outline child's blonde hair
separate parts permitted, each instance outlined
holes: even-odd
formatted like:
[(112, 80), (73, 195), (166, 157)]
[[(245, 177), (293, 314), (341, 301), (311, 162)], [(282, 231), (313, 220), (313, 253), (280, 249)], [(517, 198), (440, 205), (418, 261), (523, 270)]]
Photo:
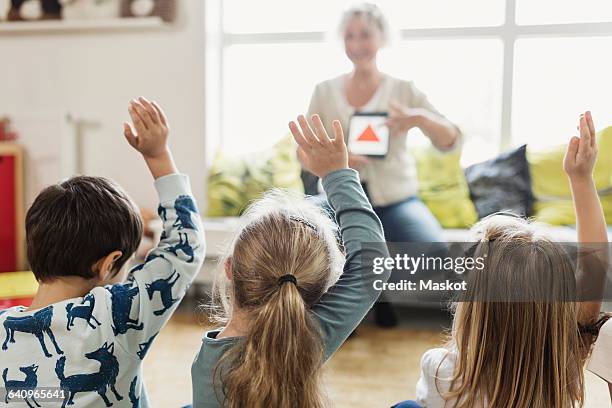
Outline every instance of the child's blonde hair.
[(444, 396), (450, 406), (464, 408), (476, 406), (526, 408), (564, 408), (584, 405), (584, 387), (583, 366), (592, 342), (591, 338), (581, 335), (578, 319), (578, 305), (575, 301), (576, 287), (575, 270), (569, 255), (562, 246), (548, 238), (541, 227), (526, 220), (496, 214), (476, 224), (473, 229), (478, 244), (474, 256), (485, 257), (485, 268), (480, 271), (475, 269), (468, 278), (471, 289), (480, 293), (467, 294), (474, 301), (456, 303), (451, 339), (447, 346), (457, 354), (454, 374), (450, 379), (450, 389)]
[[(338, 278), (345, 260), (337, 244), (335, 223), (318, 207), (299, 197), (274, 190), (252, 205), (243, 216), (243, 225), (230, 246), (227, 258), (231, 259), (231, 283), (222, 273), (214, 286), (215, 301), (218, 306), (217, 320), (226, 321), (231, 315), (233, 305), (248, 316), (249, 326), (246, 338), (224, 355), (217, 368), (224, 396), (224, 406), (235, 408), (242, 407), (319, 407), (325, 405), (320, 384), (320, 373), (323, 361), (323, 346), (319, 329), (309, 310)], [(292, 275), (298, 283), (278, 281), (284, 275)]]

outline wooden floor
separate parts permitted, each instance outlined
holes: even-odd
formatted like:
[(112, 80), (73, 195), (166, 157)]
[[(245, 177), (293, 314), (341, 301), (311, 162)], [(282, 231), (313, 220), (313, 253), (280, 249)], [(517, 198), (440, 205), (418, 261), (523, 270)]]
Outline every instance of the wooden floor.
[[(414, 314), (425, 314), (413, 324), (402, 324), (399, 329), (384, 330), (367, 323), (362, 324), (355, 336), (348, 340), (327, 365), (325, 373), (328, 394), (336, 407), (359, 408), (388, 407), (401, 400), (415, 398), (415, 385), (419, 376), (419, 364), (421, 356), (427, 349), (440, 345), (443, 340), (442, 327), (449, 323), (443, 314), (417, 310)], [(203, 315), (183, 307), (160, 333), (145, 362), (145, 381), (153, 406), (166, 408), (181, 407), (191, 402), (190, 366), (199, 347), (206, 324)], [(607, 387), (599, 378), (587, 372), (587, 408), (600, 408), (611, 407)]]

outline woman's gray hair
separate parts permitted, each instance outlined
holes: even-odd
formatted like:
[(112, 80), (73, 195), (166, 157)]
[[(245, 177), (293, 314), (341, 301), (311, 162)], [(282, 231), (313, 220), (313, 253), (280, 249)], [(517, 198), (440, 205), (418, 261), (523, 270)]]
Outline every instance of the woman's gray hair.
[(386, 17), (380, 8), (375, 4), (365, 2), (367, 3), (361, 3), (351, 6), (343, 12), (338, 29), (338, 33), (342, 38), (344, 36), (346, 28), (350, 20), (355, 17), (362, 17), (372, 26), (376, 28), (381, 34), (383, 45), (388, 45), (391, 38), (390, 26)]

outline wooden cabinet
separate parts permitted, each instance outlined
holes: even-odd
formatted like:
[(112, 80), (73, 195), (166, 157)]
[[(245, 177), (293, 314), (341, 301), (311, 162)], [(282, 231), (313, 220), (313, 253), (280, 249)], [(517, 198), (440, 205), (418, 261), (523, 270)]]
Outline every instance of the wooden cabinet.
[(23, 150), (19, 144), (11, 142), (0, 142), (0, 272), (12, 272), (24, 269), (26, 265), (25, 256), (24, 198), (23, 155)]

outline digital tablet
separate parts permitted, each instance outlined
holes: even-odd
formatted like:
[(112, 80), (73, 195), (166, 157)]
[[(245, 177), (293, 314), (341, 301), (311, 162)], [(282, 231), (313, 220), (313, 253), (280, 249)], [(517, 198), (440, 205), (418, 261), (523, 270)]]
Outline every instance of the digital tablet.
[(348, 148), (351, 153), (359, 155), (378, 157), (384, 157), (388, 153), (389, 145), (389, 130), (386, 124), (388, 116), (386, 112), (377, 112), (375, 113), (356, 113), (351, 117), (349, 127)]

